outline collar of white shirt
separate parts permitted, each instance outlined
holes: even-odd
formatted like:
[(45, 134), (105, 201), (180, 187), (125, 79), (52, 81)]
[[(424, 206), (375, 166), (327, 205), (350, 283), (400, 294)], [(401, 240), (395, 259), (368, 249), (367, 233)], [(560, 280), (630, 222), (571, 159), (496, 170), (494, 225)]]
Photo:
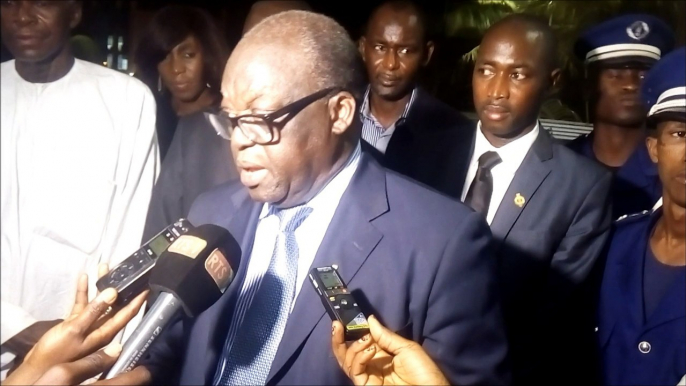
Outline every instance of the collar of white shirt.
[(503, 146), (498, 148), (492, 145), (486, 138), (481, 129), (481, 122), (479, 121), (477, 125), (477, 130), (476, 134), (475, 145), (472, 161), (477, 163), (480, 156), (489, 151), (495, 151), (503, 161), (495, 167), (502, 170), (514, 174), (520, 166), (529, 150), (538, 136), (539, 130), (539, 123), (528, 133), (521, 137)]
[[(306, 205), (312, 209), (312, 213), (308, 218), (315, 216), (319, 213), (330, 211), (332, 215), (357, 168), (361, 154), (361, 146), (359, 142), (345, 165)], [(272, 204), (265, 204), (262, 208), (259, 218), (261, 220), (275, 211)]]
[[(492, 206), (499, 206), (499, 197), (506, 192), (501, 189), (506, 190), (538, 135), (539, 131), (539, 123), (537, 123), (533, 130), (520, 138), (499, 148), (495, 147), (487, 140), (482, 131), (480, 122), (478, 122), (476, 131), (474, 149), (469, 165), (460, 200), (464, 201), (477, 172), (479, 157), (488, 151), (496, 151), (502, 160), (502, 162), (492, 168), (494, 179), (498, 177), (498, 181), (494, 181), (494, 193), (495, 199), (491, 200)], [(495, 211), (490, 209), (487, 219), (492, 219)]]

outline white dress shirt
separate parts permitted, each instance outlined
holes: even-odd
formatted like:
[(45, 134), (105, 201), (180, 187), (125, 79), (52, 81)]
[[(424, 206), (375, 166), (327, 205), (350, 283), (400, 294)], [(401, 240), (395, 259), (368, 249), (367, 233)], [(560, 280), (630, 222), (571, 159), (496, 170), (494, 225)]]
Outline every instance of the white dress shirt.
[[(320, 192), (305, 205), (312, 208), (312, 212), (294, 232), (298, 246), (299, 256), (295, 292), (290, 311), (292, 311), (304, 282), (305, 282), (314, 259), (338, 206), (340, 200), (347, 188), (358, 166), (361, 154), (361, 147), (359, 143), (343, 168), (330, 180)], [(218, 368), (216, 377), (222, 375), (226, 354), (231, 347), (242, 322), (263, 277), (267, 271), (271, 261), (279, 228), (279, 220), (276, 214), (272, 214), (271, 204), (264, 204), (261, 211), (245, 280), (241, 288), (239, 298), (228, 335), (222, 362)]]
[(491, 171), (493, 178), (493, 189), (489, 206), (487, 218), (486, 219), (490, 226), (499, 206), (514, 177), (516, 172), (535, 141), (539, 133), (539, 124), (537, 123), (533, 130), (525, 135), (499, 148), (494, 147), (486, 138), (481, 129), (480, 121), (477, 126), (475, 142), (473, 154), (471, 159), (462, 193), (461, 200), (464, 201), (468, 191), (476, 175), (478, 167), (478, 160), (483, 154), (489, 151), (495, 151), (500, 157), (502, 162), (492, 168)]
[[(159, 157), (155, 130), (156, 108), (152, 93), (142, 82), (127, 75), (84, 61), (76, 60), (71, 70), (62, 78), (50, 83), (31, 83), (20, 77), (12, 60), (1, 64), (0, 154), (1, 198), (1, 335), (2, 343), (37, 321), (65, 318), (73, 306), (78, 276), (85, 271), (89, 276), (91, 298), (96, 295), (97, 265), (107, 262), (111, 267), (130, 255), (140, 246), (147, 209), (158, 171)], [(3, 366), (9, 362), (3, 352)]]

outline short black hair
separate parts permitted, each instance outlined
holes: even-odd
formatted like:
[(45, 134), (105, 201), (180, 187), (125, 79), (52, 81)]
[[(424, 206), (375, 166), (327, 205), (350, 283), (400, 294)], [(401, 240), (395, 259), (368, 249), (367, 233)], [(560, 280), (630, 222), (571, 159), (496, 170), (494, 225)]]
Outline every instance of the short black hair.
[(529, 28), (540, 33), (542, 37), (544, 52), (548, 54), (543, 56), (550, 71), (559, 67), (558, 46), (557, 36), (555, 32), (545, 19), (535, 15), (524, 13), (515, 13), (502, 18), (491, 26), (486, 33), (509, 24), (517, 24), (524, 25)]
[(180, 5), (172, 5), (160, 9), (153, 17), (139, 41), (134, 55), (143, 80), (154, 90), (159, 76), (157, 66), (168, 54), (176, 46), (190, 36), (194, 36), (202, 47), (204, 64), (203, 73), (204, 79), (214, 90), (219, 90), (224, 67), (228, 58), (228, 47), (223, 35), (211, 15), (206, 11), (196, 7)]
[(374, 16), (383, 8), (387, 7), (396, 12), (405, 11), (413, 11), (417, 16), (419, 25), (421, 26), (423, 43), (432, 40), (433, 35), (432, 31), (429, 27), (428, 20), (428, 15), (425, 9), (415, 1), (409, 0), (389, 0), (381, 3), (373, 9), (364, 25), (362, 33), (363, 35), (367, 35), (370, 23)]

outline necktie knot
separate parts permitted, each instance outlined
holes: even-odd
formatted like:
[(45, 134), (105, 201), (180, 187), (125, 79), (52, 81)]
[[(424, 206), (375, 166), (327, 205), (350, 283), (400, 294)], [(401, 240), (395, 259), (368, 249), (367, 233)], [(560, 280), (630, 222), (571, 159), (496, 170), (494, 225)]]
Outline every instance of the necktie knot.
[(492, 151), (488, 151), (483, 154), (479, 157), (478, 164), (479, 169), (485, 169), (490, 170), (497, 165), (502, 162), (502, 160), (497, 152)]
[(275, 213), (279, 220), (279, 231), (286, 233), (293, 233), (305, 220), (312, 212), (312, 208), (307, 206), (298, 206), (293, 208), (283, 209), (276, 209)]
[(487, 216), (489, 211), (490, 201), (493, 190), (493, 177), (491, 173), (491, 169), (502, 161), (496, 151), (488, 151), (480, 156), (478, 162), (478, 169), (465, 199), (465, 203), (473, 208), (477, 212)]

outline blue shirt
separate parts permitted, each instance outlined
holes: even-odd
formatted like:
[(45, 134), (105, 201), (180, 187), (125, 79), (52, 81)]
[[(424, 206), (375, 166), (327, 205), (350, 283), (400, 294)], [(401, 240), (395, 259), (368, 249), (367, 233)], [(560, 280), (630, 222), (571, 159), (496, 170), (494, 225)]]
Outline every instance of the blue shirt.
[[(659, 179), (657, 167), (650, 159), (646, 145), (640, 144), (623, 166), (613, 171), (614, 177), (611, 193), (613, 208), (613, 220), (625, 215), (637, 213), (647, 210), (651, 210), (660, 198), (662, 194), (662, 185)], [(593, 138), (593, 133), (579, 137), (568, 144), (569, 148), (591, 159), (597, 160), (592, 148)]]
[(644, 263), (643, 293), (644, 303), (644, 318), (646, 321), (656, 308), (673, 283), (684, 270), (684, 266), (672, 266), (664, 264), (658, 261), (652, 250), (649, 242), (646, 248)]

